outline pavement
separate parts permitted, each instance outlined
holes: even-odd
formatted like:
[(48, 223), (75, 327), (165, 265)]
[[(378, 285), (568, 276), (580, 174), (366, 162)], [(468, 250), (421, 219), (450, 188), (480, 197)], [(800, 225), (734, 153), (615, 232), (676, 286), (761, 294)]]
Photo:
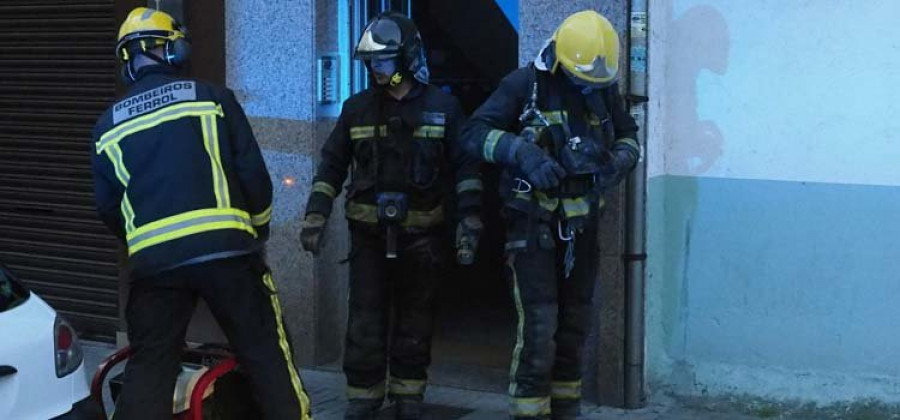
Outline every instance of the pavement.
[[(506, 419), (507, 398), (503, 394), (470, 390), (454, 387), (430, 385), (426, 395), (426, 402), (428, 403), (427, 418), (431, 420), (501, 420)], [(626, 410), (585, 404), (582, 409), (583, 416), (579, 420), (754, 420), (760, 418), (736, 413), (719, 413), (696, 410), (679, 406), (672, 399), (653, 403), (648, 407), (638, 410)], [(313, 414), (316, 420), (341, 420), (346, 402), (344, 396), (344, 378), (339, 372), (323, 370), (301, 370), (301, 376), (313, 402)], [(101, 361), (116, 349), (112, 346), (100, 343), (84, 342), (86, 370), (92, 376)], [(393, 408), (386, 404), (378, 420), (393, 419)], [(105, 387), (105, 399), (108, 413), (113, 404)], [(113, 371), (112, 377), (122, 368)]]

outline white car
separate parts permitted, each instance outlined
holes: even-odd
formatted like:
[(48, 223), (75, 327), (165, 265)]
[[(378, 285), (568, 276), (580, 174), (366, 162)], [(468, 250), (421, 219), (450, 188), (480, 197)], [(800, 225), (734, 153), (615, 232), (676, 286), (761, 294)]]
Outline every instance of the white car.
[(38, 297), (23, 287), (4, 266), (0, 263), (0, 420), (67, 420), (98, 419), (90, 394), (83, 361), (83, 353), (75, 332), (54, 310)]

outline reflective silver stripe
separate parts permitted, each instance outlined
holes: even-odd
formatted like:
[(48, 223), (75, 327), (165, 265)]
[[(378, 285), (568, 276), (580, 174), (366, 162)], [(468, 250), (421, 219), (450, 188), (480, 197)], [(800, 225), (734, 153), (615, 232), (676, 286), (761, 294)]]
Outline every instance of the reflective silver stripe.
[(365, 388), (353, 387), (348, 385), (346, 389), (346, 397), (349, 399), (380, 399), (385, 397), (385, 385), (383, 382), (370, 388)]
[(518, 240), (514, 241), (510, 241), (505, 244), (505, 249), (506, 251), (510, 251), (519, 249), (523, 249), (527, 248), (527, 240)]
[(462, 193), (472, 191), (483, 191), (483, 184), (481, 180), (477, 179), (468, 179), (462, 181), (457, 184), (456, 189), (456, 193)]
[(414, 137), (425, 138), (443, 138), (445, 135), (445, 127), (441, 126), (421, 126), (416, 129), (413, 134)]
[(390, 378), (389, 392), (393, 395), (422, 395), (425, 393), (426, 385), (426, 381), (422, 380), (402, 379), (394, 377)]
[(131, 237), (127, 240), (129, 248), (133, 248), (139, 245), (143, 242), (151, 240), (157, 237), (195, 226), (212, 223), (223, 222), (234, 222), (251, 226), (251, 221), (247, 218), (235, 215), (222, 215), (216, 215), (202, 216), (167, 225), (147, 232), (143, 232), (138, 235)]
[(547, 415), (551, 414), (551, 409), (550, 405), (551, 399), (550, 397), (536, 397), (532, 398), (512, 398), (510, 406), (510, 414), (517, 416), (533, 417)]

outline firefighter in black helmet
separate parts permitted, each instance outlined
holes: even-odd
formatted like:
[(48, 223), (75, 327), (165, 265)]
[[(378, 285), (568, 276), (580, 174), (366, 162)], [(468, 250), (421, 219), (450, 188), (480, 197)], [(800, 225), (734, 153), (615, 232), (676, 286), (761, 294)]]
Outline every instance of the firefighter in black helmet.
[[(351, 236), (349, 318), (343, 367), (347, 380), (348, 408), (345, 419), (372, 419), (387, 395), (398, 405), (398, 419), (420, 419), (430, 357), (434, 293), (447, 263), (443, 226), (451, 219), (457, 219), (458, 244), (467, 246), (459, 255), (465, 255), (475, 244), (482, 225), (479, 218), (481, 185), (478, 160), (467, 157), (458, 141), (464, 117), (457, 99), (430, 84), (422, 41), (414, 24), (402, 14), (384, 13), (369, 23), (356, 48), (356, 58), (364, 61), (374, 82), (372, 87), (346, 100), (336, 126), (324, 146), (307, 207), (301, 237), (303, 248), (317, 254), (327, 218), (351, 168), (351, 180), (347, 188), (346, 216)], [(456, 217), (445, 214), (447, 197), (456, 192)], [(390, 329), (387, 322), (392, 312), (394, 324)]]
[(127, 245), (132, 278), (126, 311), (129, 341), (134, 353), (126, 367), (121, 397), (116, 401), (116, 420), (172, 419), (172, 402), (186, 331), (198, 297), (205, 301), (223, 329), (243, 369), (248, 373), (265, 420), (311, 419), (309, 401), (295, 367), (273, 279), (261, 255), (272, 214), (272, 182), (246, 115), (230, 90), (179, 75), (179, 67), (187, 62), (190, 50), (184, 29), (168, 13), (141, 7), (132, 11), (121, 27), (116, 52), (122, 63), (123, 75), (129, 86), (126, 94), (100, 117), (93, 132), (95, 196), (100, 219)]

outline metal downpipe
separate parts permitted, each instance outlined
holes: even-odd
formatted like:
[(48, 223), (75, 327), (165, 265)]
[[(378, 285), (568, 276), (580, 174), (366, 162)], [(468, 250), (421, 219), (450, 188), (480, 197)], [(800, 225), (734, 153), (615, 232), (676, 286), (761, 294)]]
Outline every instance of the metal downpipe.
[(645, 404), (645, 383), (644, 379), (645, 351), (645, 279), (646, 257), (646, 187), (647, 165), (646, 153), (647, 125), (647, 94), (648, 82), (647, 67), (649, 26), (648, 21), (648, 0), (630, 0), (630, 19), (629, 42), (630, 49), (629, 60), (629, 98), (631, 105), (631, 112), (640, 127), (637, 140), (642, 148), (641, 158), (627, 181), (626, 197), (626, 251), (624, 257), (625, 263), (626, 311), (625, 352), (625, 407), (629, 409), (642, 408)]

